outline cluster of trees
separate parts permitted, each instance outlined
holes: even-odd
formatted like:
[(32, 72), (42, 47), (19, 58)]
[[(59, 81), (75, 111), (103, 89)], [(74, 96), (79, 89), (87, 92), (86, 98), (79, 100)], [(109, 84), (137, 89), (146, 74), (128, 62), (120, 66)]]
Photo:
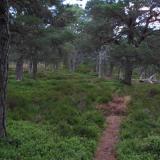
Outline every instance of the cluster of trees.
[(109, 65), (108, 69), (107, 74), (111, 76), (112, 75), (113, 67), (116, 67), (119, 74), (121, 69), (123, 74), (123, 82), (130, 85), (133, 73), (134, 67), (139, 68), (139, 72), (143, 70), (152, 65), (157, 68), (159, 64), (159, 56), (158, 50), (159, 46), (160, 34), (160, 1), (156, 0), (124, 0), (119, 1), (111, 0), (106, 1), (102, 0), (92, 0), (88, 2), (86, 9), (91, 19), (87, 26), (88, 28), (88, 33), (91, 37), (92, 43), (94, 44), (95, 50), (99, 52), (99, 68), (98, 72), (100, 77), (106, 75), (104, 67), (105, 64)]
[[(10, 61), (15, 62), (16, 64), (16, 80), (22, 80), (23, 76), (23, 64), (27, 62), (29, 72), (32, 78), (36, 79), (37, 68), (37, 64), (41, 63), (46, 66), (51, 65), (53, 70), (57, 70), (61, 66), (67, 68), (71, 71), (75, 71), (79, 64), (86, 63), (91, 63), (94, 67), (92, 70), (96, 71), (99, 77), (112, 77), (113, 70), (116, 70), (117, 77), (123, 79), (123, 82), (127, 84), (131, 84), (134, 68), (138, 68), (139, 73), (147, 72), (148, 65), (157, 70), (159, 63), (157, 60), (159, 55), (155, 53), (157, 49), (160, 31), (159, 23), (160, 19), (160, 2), (157, 0), (143, 0), (139, 1), (135, 0), (89, 0), (85, 10), (77, 6), (64, 5), (63, 1), (55, 0), (37, 1), (27, 0), (23, 2), (19, 1), (11, 1), (9, 4), (11, 40)], [(152, 42), (152, 41), (154, 41), (154, 47)]]
[[(76, 37), (77, 28), (77, 24), (79, 20), (82, 13), (82, 10), (77, 6), (64, 5), (63, 0), (23, 0), (25, 1), (18, 0), (14, 1), (2, 0), (0, 3), (0, 137), (6, 136), (5, 119), (5, 112), (6, 92), (7, 82), (8, 66), (9, 62), (16, 62), (16, 67), (15, 71), (17, 80), (22, 80), (23, 76), (23, 64), (28, 62), (28, 68), (31, 76), (34, 80), (36, 78), (37, 68), (38, 63), (41, 62), (45, 64), (52, 64), (56, 69), (60, 62), (64, 62), (67, 66), (71, 60), (71, 54), (75, 54), (75, 48), (73, 42)], [(8, 51), (9, 53), (9, 60), (8, 57)]]
[(9, 62), (16, 62), (16, 80), (22, 80), (23, 76), (23, 65), (28, 63), (28, 70), (32, 78), (36, 79), (37, 67), (38, 63), (42, 63), (46, 66), (50, 65), (55, 71), (61, 66), (68, 68), (71, 71), (75, 71), (78, 66), (83, 63), (91, 63), (94, 71), (96, 72), (100, 78), (108, 76), (111, 77), (113, 73), (117, 73), (117, 77), (122, 78), (123, 82), (130, 85), (134, 70), (138, 71), (138, 73), (145, 75), (159, 71), (160, 60), (160, 56), (159, 52), (160, 46), (159, 42), (160, 38), (160, 0), (89, 0), (85, 10), (75, 5), (64, 5), (63, 0), (19, 0), (13, 1), (1, 0), (0, 7), (0, 91), (0, 137), (6, 136), (5, 125), (5, 106), (8, 64), (9, 36), (10, 38), (10, 51)]
[(10, 57), (10, 61), (15, 62), (16, 64), (16, 80), (22, 80), (23, 76), (23, 64), (28, 62), (29, 70), (30, 74), (31, 72), (31, 77), (35, 79), (37, 71), (37, 64), (40, 62), (46, 64), (52, 64), (55, 69), (60, 65), (58, 64), (62, 62), (69, 57), (69, 52), (74, 50), (73, 42), (76, 36), (76, 30), (75, 25), (79, 19), (81, 11), (77, 6), (64, 5), (62, 1), (56, 0), (48, 0), (44, 1), (34, 0), (28, 0), (22, 1), (18, 1), (12, 1), (9, 3), (10, 21), (11, 43)]

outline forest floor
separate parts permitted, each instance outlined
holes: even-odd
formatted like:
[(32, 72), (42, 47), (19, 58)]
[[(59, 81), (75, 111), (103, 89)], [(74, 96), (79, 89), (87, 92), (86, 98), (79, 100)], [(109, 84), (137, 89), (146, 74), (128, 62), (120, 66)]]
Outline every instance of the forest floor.
[(97, 108), (101, 110), (103, 110), (104, 113), (106, 118), (106, 124), (107, 128), (105, 129), (103, 134), (100, 140), (100, 142), (95, 155), (95, 160), (116, 160), (116, 147), (118, 143), (121, 123), (126, 113), (127, 108), (129, 101), (130, 103), (131, 97), (129, 96), (125, 96), (123, 97), (114, 97), (112, 101), (112, 102), (105, 104), (99, 105)]
[[(0, 160), (15, 160), (19, 159), (28, 160), (46, 160), (50, 159), (57, 160), (91, 160), (95, 158), (102, 160), (104, 159), (97, 156), (103, 155), (106, 160), (160, 160), (160, 84), (135, 84), (131, 86), (126, 86), (116, 81), (99, 79), (95, 74), (77, 73), (72, 74), (67, 72), (39, 72), (36, 80), (32, 80), (26, 72), (23, 81), (16, 81), (14, 73), (11, 69), (9, 76), (7, 110), (7, 129), (8, 137), (4, 140), (0, 140)], [(127, 105), (130, 97), (124, 95), (131, 95), (131, 102)], [(113, 96), (113, 93), (118, 96)], [(106, 128), (103, 134), (104, 127)]]
[(7, 129), (8, 137), (4, 140), (0, 140), (0, 160), (16, 160), (20, 159), (27, 160), (47, 160), (51, 159), (56, 160), (92, 160), (97, 146), (97, 141), (101, 135), (104, 128), (105, 120), (103, 113), (96, 109), (97, 104), (102, 104), (111, 101), (112, 97), (112, 93), (120, 92), (123, 86), (119, 82), (100, 79), (94, 74), (90, 74), (61, 72), (38, 72), (36, 80), (31, 79), (27, 73), (25, 73), (23, 81), (16, 81), (15, 78), (14, 72), (10, 69), (8, 89), (7, 112)]

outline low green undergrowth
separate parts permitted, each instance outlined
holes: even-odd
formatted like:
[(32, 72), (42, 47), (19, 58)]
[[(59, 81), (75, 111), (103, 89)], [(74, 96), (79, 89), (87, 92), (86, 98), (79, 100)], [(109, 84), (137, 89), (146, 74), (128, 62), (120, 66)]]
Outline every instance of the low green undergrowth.
[(127, 118), (122, 125), (120, 142), (118, 146), (118, 154), (119, 160), (159, 160), (160, 158), (160, 85), (155, 85), (139, 84), (126, 89), (124, 91), (125, 95), (127, 93), (131, 95), (132, 95), (132, 102), (130, 105), (129, 111), (128, 112), (129, 114)]
[(101, 112), (97, 111), (95, 107), (97, 103), (109, 102), (113, 93), (121, 88), (120, 84), (116, 82), (99, 79), (94, 75), (61, 73), (39, 73), (37, 79), (38, 80), (31, 80), (26, 73), (24, 81), (19, 82), (15, 81), (15, 76), (11, 73), (9, 77), (8, 98), (7, 104), (8, 106), (8, 115), (7, 127), (8, 135), (6, 139), (0, 141), (0, 160), (91, 160), (97, 144), (97, 140), (104, 126), (104, 119)]

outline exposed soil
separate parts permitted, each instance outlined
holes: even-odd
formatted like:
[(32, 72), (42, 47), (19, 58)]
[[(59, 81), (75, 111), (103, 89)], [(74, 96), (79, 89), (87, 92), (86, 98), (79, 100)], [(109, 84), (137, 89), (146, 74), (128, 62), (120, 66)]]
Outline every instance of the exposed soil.
[(97, 106), (97, 109), (102, 109), (106, 117), (106, 125), (107, 127), (104, 132), (100, 140), (99, 145), (96, 152), (94, 160), (116, 160), (116, 146), (118, 142), (119, 138), (119, 133), (122, 120), (126, 113), (127, 106), (130, 101), (130, 96), (127, 96), (123, 97), (114, 97), (112, 101), (107, 104), (104, 104)]

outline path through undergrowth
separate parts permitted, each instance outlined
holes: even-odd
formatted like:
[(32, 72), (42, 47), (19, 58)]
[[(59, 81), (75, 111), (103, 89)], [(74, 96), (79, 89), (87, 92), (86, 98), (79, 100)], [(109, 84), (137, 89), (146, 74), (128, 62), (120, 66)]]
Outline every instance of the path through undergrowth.
[(96, 152), (94, 160), (116, 160), (116, 146), (118, 142), (119, 134), (121, 123), (126, 112), (127, 106), (130, 101), (131, 97), (129, 96), (127, 96), (123, 97), (114, 97), (111, 103), (99, 105), (97, 108), (103, 110), (104, 113), (106, 117), (106, 126), (107, 126), (100, 140), (99, 145)]

